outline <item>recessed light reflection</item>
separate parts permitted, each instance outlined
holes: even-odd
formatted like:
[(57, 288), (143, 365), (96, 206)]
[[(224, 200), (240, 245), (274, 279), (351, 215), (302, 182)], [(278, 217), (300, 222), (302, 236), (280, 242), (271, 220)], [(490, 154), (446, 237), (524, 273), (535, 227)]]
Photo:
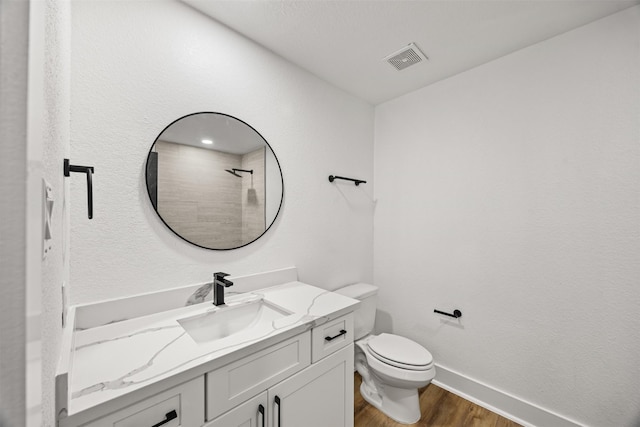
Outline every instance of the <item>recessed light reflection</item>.
[(213, 143), (213, 141), (208, 139), (204, 139), (201, 141), (203, 144), (212, 145)]

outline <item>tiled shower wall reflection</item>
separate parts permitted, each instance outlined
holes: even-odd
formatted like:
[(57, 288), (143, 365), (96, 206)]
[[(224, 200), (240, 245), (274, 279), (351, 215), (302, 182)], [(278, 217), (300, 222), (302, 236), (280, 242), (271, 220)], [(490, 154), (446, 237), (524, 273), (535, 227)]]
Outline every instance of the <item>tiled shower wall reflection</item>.
[[(156, 141), (156, 149), (158, 156), (158, 212), (167, 224), (177, 233), (186, 239), (201, 246), (213, 248), (233, 248), (253, 240), (264, 231), (264, 148), (242, 155), (200, 148), (163, 141)], [(226, 172), (225, 170), (234, 168), (255, 170), (253, 175), (242, 173), (240, 178)]]

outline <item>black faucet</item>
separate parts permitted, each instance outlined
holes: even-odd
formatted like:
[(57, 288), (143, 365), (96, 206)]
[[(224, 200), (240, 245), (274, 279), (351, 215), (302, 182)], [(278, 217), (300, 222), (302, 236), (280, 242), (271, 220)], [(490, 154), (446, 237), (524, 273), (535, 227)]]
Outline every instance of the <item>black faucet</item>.
[(224, 297), (224, 288), (232, 286), (234, 284), (229, 280), (223, 278), (230, 275), (229, 274), (221, 272), (214, 273), (213, 286), (213, 304), (217, 306), (225, 304)]

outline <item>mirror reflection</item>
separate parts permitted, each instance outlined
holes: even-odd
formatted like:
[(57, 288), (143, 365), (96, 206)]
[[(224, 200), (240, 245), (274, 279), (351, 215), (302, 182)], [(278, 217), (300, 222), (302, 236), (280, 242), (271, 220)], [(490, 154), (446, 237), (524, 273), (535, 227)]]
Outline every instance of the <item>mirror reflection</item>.
[(273, 150), (260, 134), (248, 124), (237, 118), (222, 113), (196, 113), (178, 119), (165, 128), (155, 140), (147, 157), (146, 176), (147, 188), (153, 207), (166, 225), (181, 238), (203, 248), (223, 250), (232, 249), (247, 245), (263, 235), (275, 220), (281, 206), (283, 195), (283, 184), (280, 166)]

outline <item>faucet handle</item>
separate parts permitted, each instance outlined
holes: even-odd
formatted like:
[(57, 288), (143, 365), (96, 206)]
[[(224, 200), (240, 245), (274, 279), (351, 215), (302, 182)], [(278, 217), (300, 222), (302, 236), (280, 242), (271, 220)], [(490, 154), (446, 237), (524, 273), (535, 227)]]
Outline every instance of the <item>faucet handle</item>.
[(226, 287), (232, 286), (233, 284), (234, 283), (229, 280), (223, 278), (230, 275), (229, 274), (222, 272), (216, 272), (218, 273), (214, 273), (214, 282), (213, 280), (214, 285), (220, 285)]

